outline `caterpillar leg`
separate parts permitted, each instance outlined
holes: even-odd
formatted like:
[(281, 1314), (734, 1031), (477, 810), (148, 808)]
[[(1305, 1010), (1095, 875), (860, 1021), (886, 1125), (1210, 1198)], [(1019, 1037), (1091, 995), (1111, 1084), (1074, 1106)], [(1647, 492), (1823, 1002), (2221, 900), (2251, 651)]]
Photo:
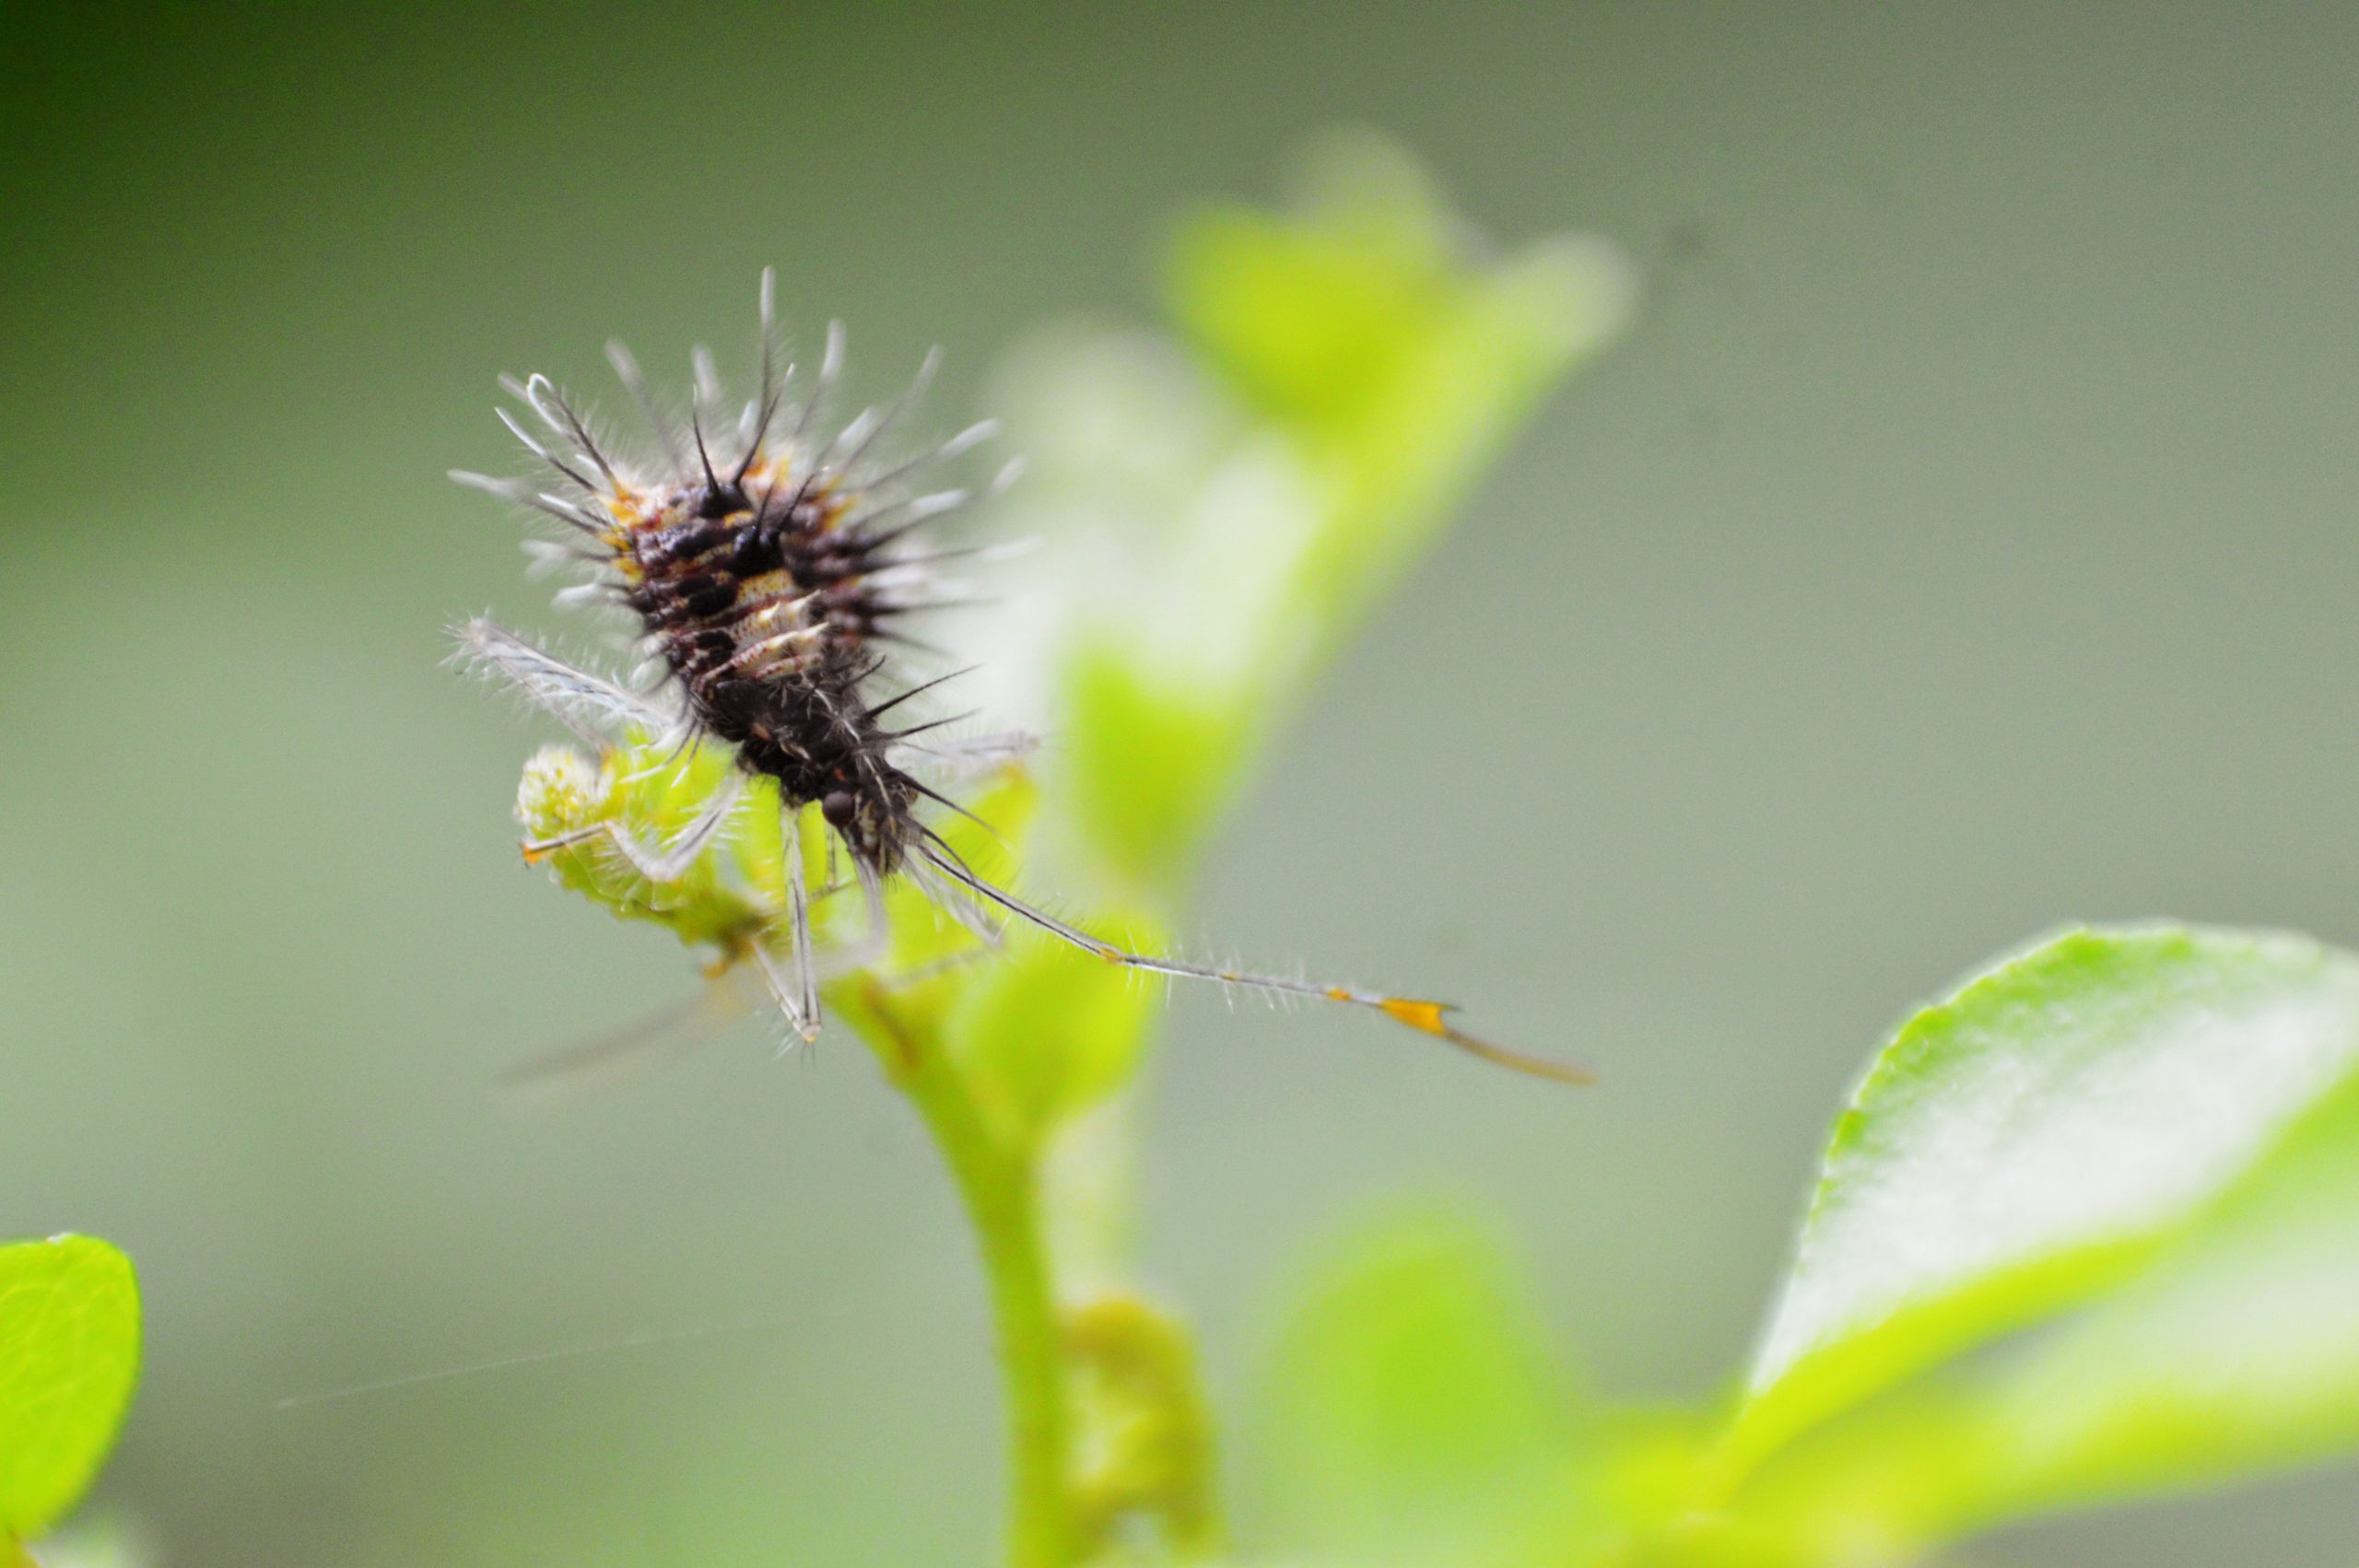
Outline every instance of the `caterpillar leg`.
[(786, 907), (788, 954), (783, 961), (772, 952), (769, 942), (756, 941), (751, 951), (768, 989), (803, 1044), (815, 1041), (820, 1032), (822, 1017), (809, 915), (811, 899), (805, 886), (800, 842), (799, 812), (789, 806), (781, 808), (781, 877)]
[(728, 966), (710, 977), (695, 994), (636, 1023), (529, 1059), (503, 1075), (502, 1085), (537, 1105), (588, 1095), (630, 1079), (695, 1049), (754, 1012), (760, 996), (737, 967)]
[(696, 819), (670, 844), (660, 848), (647, 845), (623, 825), (607, 820), (545, 838), (526, 840), (522, 847), (526, 860), (533, 864), (557, 851), (604, 837), (640, 875), (656, 883), (675, 882), (684, 876), (726, 825), (738, 802), (744, 784), (743, 777), (734, 771), (726, 775)]
[[(871, 967), (885, 956), (890, 946), (891, 928), (882, 881), (874, 868), (855, 855), (851, 857), (865, 907), (866, 925), (860, 937), (829, 954), (824, 965), (826, 977), (831, 978)], [(845, 885), (835, 882), (814, 895), (814, 903)]]

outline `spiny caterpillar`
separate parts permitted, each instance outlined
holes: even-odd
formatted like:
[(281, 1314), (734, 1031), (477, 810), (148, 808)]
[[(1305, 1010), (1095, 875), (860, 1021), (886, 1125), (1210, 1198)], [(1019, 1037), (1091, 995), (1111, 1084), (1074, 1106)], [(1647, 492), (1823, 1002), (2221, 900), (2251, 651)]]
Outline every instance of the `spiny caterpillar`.
[(501, 382), (546, 435), (503, 408), (502, 422), (546, 472), (546, 485), (454, 471), (453, 479), (556, 518), (570, 537), (537, 543), (550, 557), (588, 570), (559, 600), (610, 604), (636, 620), (636, 643), (661, 676), (645, 691), (574, 666), (483, 618), (457, 628), (462, 656), (601, 745), (619, 736), (662, 736), (675, 756), (712, 745), (733, 759), (706, 801), (666, 842), (651, 842), (612, 819), (524, 842), (528, 861), (603, 838), (655, 887), (678, 881), (729, 834), (748, 779), (773, 780), (781, 804), (779, 929), (742, 946), (796, 1036), (812, 1041), (822, 1024), (811, 906), (836, 887), (811, 887), (798, 829), (810, 804), (849, 862), (867, 907), (867, 934), (828, 959), (836, 971), (872, 965), (887, 945), (886, 880), (898, 875), (988, 942), (998, 939), (993, 915), (1015, 919), (1106, 962), (1136, 971), (1361, 1006), (1504, 1067), (1564, 1082), (1586, 1082), (1582, 1069), (1492, 1045), (1451, 1026), (1442, 1003), (1132, 952), (1062, 921), (980, 875), (922, 818), (928, 811), (966, 809), (912, 772), (925, 761), (1007, 753), (1007, 738), (921, 746), (915, 738), (948, 720), (895, 726), (901, 705), (951, 675), (875, 696), (895, 675), (901, 618), (927, 609), (930, 568), (961, 551), (912, 548), (910, 535), (969, 500), (965, 490), (922, 491), (919, 477), (995, 433), (985, 421), (906, 460), (877, 460), (878, 445), (931, 380), (933, 355), (900, 400), (823, 437), (816, 422), (842, 367), (843, 332), (832, 325), (812, 388), (790, 417), (785, 400), (795, 369), (776, 364), (772, 275), (760, 287), (759, 385), (716, 456), (722, 392), (710, 355), (698, 349), (685, 433), (652, 394), (627, 349), (610, 343), (607, 357), (653, 433), (653, 462), (634, 461), (601, 441), (545, 375)]

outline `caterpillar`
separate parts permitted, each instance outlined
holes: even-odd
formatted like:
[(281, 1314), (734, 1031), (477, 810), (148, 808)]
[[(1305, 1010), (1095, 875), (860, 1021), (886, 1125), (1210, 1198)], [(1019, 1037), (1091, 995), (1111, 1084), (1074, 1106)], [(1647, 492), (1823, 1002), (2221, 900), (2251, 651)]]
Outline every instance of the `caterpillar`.
[(685, 430), (654, 396), (628, 350), (612, 342), (607, 357), (649, 427), (652, 451), (631, 455), (601, 439), (546, 375), (501, 381), (519, 407), (499, 416), (542, 472), (537, 481), (453, 472), (453, 480), (554, 518), (564, 536), (540, 542), (541, 554), (584, 573), (559, 599), (606, 605), (629, 619), (654, 681), (631, 685), (575, 665), (484, 618), (457, 627), (461, 657), (593, 740), (630, 732), (723, 748), (734, 761), (709, 799), (667, 843), (647, 843), (613, 820), (523, 844), (529, 860), (602, 838), (653, 883), (676, 880), (731, 827), (748, 779), (773, 780), (781, 809), (780, 930), (748, 947), (767, 990), (796, 1036), (807, 1043), (822, 1032), (819, 973), (800, 835), (808, 806), (850, 865), (868, 912), (867, 935), (833, 963), (855, 968), (882, 954), (887, 936), (884, 887), (896, 876), (912, 882), (934, 906), (989, 937), (1011, 919), (1108, 963), (1140, 972), (1361, 1007), (1505, 1068), (1562, 1082), (1588, 1082), (1583, 1068), (1498, 1046), (1456, 1028), (1447, 1003), (1131, 951), (1056, 917), (977, 872), (927, 821), (931, 813), (966, 809), (919, 776), (920, 736), (948, 721), (905, 723), (903, 704), (952, 676), (886, 691), (899, 676), (906, 619), (943, 603), (929, 594), (937, 564), (995, 548), (938, 549), (919, 543), (927, 526), (976, 498), (964, 488), (924, 489), (930, 473), (996, 434), (987, 420), (900, 460), (877, 455), (934, 373), (932, 354), (900, 398), (825, 433), (818, 420), (843, 367), (844, 332), (832, 324), (808, 392), (789, 410), (795, 367), (778, 364), (772, 273), (759, 288), (759, 370), (755, 395), (729, 415), (710, 355), (697, 351)]

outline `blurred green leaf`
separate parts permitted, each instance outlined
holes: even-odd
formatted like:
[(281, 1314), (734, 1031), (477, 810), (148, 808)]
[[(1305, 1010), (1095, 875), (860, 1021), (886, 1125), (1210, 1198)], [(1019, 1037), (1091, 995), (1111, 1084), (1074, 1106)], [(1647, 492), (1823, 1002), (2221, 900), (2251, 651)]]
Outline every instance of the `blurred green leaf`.
[(1224, 774), (1236, 764), (1237, 714), (1229, 693), (1207, 696), (1173, 670), (1139, 659), (1113, 638), (1091, 638), (1074, 648), (1067, 669), (1066, 700), (1074, 718), (1062, 776), (1074, 798), (1077, 820), (1089, 825), (1096, 848), (1126, 871), (1134, 886), (1169, 887), (1189, 863), (1206, 822), (1209, 804), (1224, 796)]
[(1103, 335), (1070, 341), (1033, 365), (1013, 395), (1020, 441), (1042, 458), (1034, 505), (1073, 518), (1131, 520), (1128, 554), (1091, 572), (1062, 666), (1062, 789), (1089, 867), (1151, 902), (1169, 898), (1212, 825), (1245, 783), (1254, 754), (1334, 647), (1444, 524), (1475, 473), (1565, 369), (1608, 339), (1626, 312), (1628, 284), (1620, 262), (1602, 244), (1560, 238), (1494, 256), (1447, 211), (1412, 162), (1372, 137), (1325, 142), (1292, 211), (1221, 206), (1181, 225), (1166, 259), (1168, 305), (1194, 362)]
[[(158, 1561), (158, 1554), (135, 1530), (126, 1529), (123, 1520), (77, 1518), (59, 1532), (42, 1537), (38, 1564), (29, 1552), (20, 1561), (29, 1568), (147, 1568)], [(6, 1562), (5, 1544), (0, 1544), (0, 1562)]]
[(1973, 1401), (1968, 1429), (1979, 1453), (1971, 1510), (1978, 1519), (2201, 1482), (2347, 1453), (2359, 1446), (2359, 1079), (2350, 1080), (2306, 1117), (2153, 1269), (2010, 1367)]
[[(1010, 948), (977, 973), (954, 1003), (945, 1024), (945, 1039), (1003, 1136), (1019, 1144), (1034, 1144), (1059, 1122), (1097, 1102), (1129, 1079), (1157, 996), (1138, 976), (1027, 930), (1011, 936)], [(1129, 934), (1153, 947), (1158, 934), (1133, 923)], [(1100, 913), (1092, 923), (1107, 930), (1122, 928)]]
[(2359, 1446), (2359, 1077), (2347, 1080), (2288, 1129), (2255, 1165), (2193, 1217), (2142, 1271), (2030, 1342), (1910, 1384), (1815, 1432), (1781, 1454), (1742, 1491), (1731, 1514), (1758, 1535), (1787, 1542), (1799, 1562), (1913, 1561), (1933, 1546), (2034, 1514), (2178, 1490), (2345, 1456)]
[(65, 1235), (0, 1247), (0, 1539), (32, 1536), (50, 1526), (80, 1498), (111, 1446), (135, 1384), (139, 1342), (139, 1305), (132, 1264), (118, 1249), (96, 1238)]
[(1078, 1404), (1093, 1440), (1085, 1452), (1076, 1488), (1087, 1539), (1102, 1552), (1121, 1539), (1128, 1523), (1143, 1515), (1159, 1519), (1177, 1557), (1191, 1562), (1215, 1554), (1224, 1539), (1216, 1503), (1214, 1422), (1200, 1382), (1193, 1341), (1184, 1323), (1136, 1293), (1125, 1290), (1094, 1297), (1067, 1311), (1064, 1340), (1074, 1362)]
[[(2350, 1079), (2359, 1057), (2359, 961), (2297, 937), (2162, 928), (2070, 932), (2004, 963), (1912, 1020), (1876, 1060), (1837, 1127), (1782, 1299), (1773, 1316), (1732, 1443), (1741, 1466), (1763, 1456), (1806, 1426), (1961, 1350), (2121, 1283), (2164, 1249), (2195, 1235), (2237, 1181), (2278, 1158), (2280, 1140)], [(2332, 1249), (2272, 1299), (2255, 1280), (2251, 1320), (2239, 1328), (2236, 1284), (2207, 1262), (2141, 1316), (2124, 1297), (2118, 1327), (2076, 1342), (2076, 1397), (2081, 1431), (2109, 1430), (2141, 1379), (2126, 1357), (2204, 1320), (2223, 1333), (2248, 1334), (2277, 1314), (2293, 1328), (2314, 1305), (2306, 1288), (2337, 1277)], [(2331, 1161), (2309, 1160), (2254, 1201), (2260, 1215), (2288, 1212), (2359, 1226)], [(2260, 1383), (2246, 1377), (2237, 1397), (2260, 1398)], [(2076, 1464), (2103, 1465), (2083, 1442)], [(2209, 1308), (2198, 1282), (2215, 1281)]]
[(1297, 215), (1287, 222), (1240, 206), (1210, 209), (1180, 230), (1167, 268), (1172, 312), (1191, 340), (1254, 413), (1285, 435), (1303, 461), (1326, 525), (1304, 536), (1300, 559), (1282, 562), (1320, 637), (1299, 655), (1305, 660), (1394, 580), (1399, 569), (1445, 520), (1448, 502), (1502, 441), (1536, 395), (1621, 327), (1632, 287), (1619, 256), (1599, 242), (1559, 236), (1496, 258), (1449, 211), (1419, 166), (1388, 143), (1367, 134), (1339, 133), (1314, 143), (1302, 161)]
[(1269, 1392), (1273, 1479), (1306, 1535), (1322, 1543), (1383, 1540), (1409, 1556), (1409, 1535), (1465, 1543), (1470, 1526), (1486, 1538), (1527, 1510), (1543, 1477), (1566, 1466), (1579, 1409), (1575, 1384), (1547, 1346), (1522, 1286), (1483, 1232), (1454, 1215), (1419, 1212), (1393, 1216), (1356, 1235), (1313, 1276), (1280, 1346)]

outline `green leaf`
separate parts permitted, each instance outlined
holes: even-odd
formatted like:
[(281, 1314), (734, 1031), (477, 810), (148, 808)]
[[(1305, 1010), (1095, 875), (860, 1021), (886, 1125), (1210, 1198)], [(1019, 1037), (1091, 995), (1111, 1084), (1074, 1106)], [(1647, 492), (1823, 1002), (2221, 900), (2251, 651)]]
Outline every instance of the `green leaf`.
[(1313, 158), (1304, 199), (1284, 212), (1229, 205), (1200, 214), (1175, 233), (1165, 263), (1168, 309), (1190, 355), (1143, 352), (1134, 339), (1102, 333), (1073, 338), (1033, 359), (1013, 398), (1016, 440), (1039, 460), (1026, 500), (1041, 532), (1056, 533), (1085, 519), (1104, 553), (1109, 518), (1125, 520), (1120, 556), (1093, 561), (1055, 693), (1068, 743), (1050, 779), (1088, 868), (1121, 894), (1152, 905), (1169, 899), (1211, 826), (1245, 783), (1254, 756), (1334, 648), (1431, 542), (1477, 472), (1569, 367), (1604, 344), (1626, 313), (1627, 273), (1605, 246), (1559, 236), (1501, 255), (1473, 242), (1407, 158), (1371, 138), (1332, 138)]
[[(948, 1012), (943, 1036), (1000, 1134), (1015, 1146), (1032, 1146), (1063, 1119), (1093, 1104), (1129, 1080), (1157, 1000), (1133, 972), (1105, 963), (1037, 932), (1026, 930), (1011, 935), (1008, 947), (975, 974)], [(1124, 935), (1153, 948), (1153, 930), (1133, 922)], [(1095, 914), (1092, 925), (1119, 931), (1125, 927)]]
[(2314, 1110), (2155, 1267), (2007, 1370), (1977, 1399), (1969, 1427), (1979, 1453), (1973, 1511), (1979, 1520), (2224, 1478), (2346, 1454), (2359, 1447), (2359, 1080), (2350, 1081)]
[[(1617, 254), (1595, 241), (1555, 236), (1502, 255), (1485, 253), (1411, 158), (1372, 135), (1342, 134), (1316, 143), (1304, 161), (1297, 210), (1279, 217), (1242, 206), (1210, 209), (1180, 230), (1166, 268), (1171, 313), (1224, 384), (1292, 458), (1299, 472), (1260, 478), (1239, 499), (1266, 496), (1303, 515), (1302, 525), (1279, 531), (1258, 521), (1251, 553), (1229, 563), (1266, 580), (1260, 592), (1234, 588), (1261, 610), (1251, 666), (1281, 699), (1315, 667), (1442, 527), (1467, 484), (1563, 372), (1610, 340), (1625, 317), (1631, 285)], [(1215, 528), (1234, 504), (1206, 518)]]
[(1522, 1507), (1541, 1472), (1564, 1461), (1576, 1399), (1570, 1378), (1547, 1348), (1521, 1284), (1482, 1231), (1457, 1216), (1426, 1211), (1395, 1216), (1354, 1237), (1313, 1277), (1282, 1345), (1269, 1398), (1276, 1477), (1310, 1535), (1324, 1541), (1385, 1537), (1423, 1527), (1450, 1537), (1474, 1517)]
[(2329, 1094), (2134, 1276), (2030, 1342), (1907, 1386), (1781, 1453), (1739, 1496), (1735, 1516), (1791, 1542), (1799, 1562), (1913, 1560), (1942, 1542), (2030, 1515), (2245, 1478), (2266, 1470), (2349, 1457), (2359, 1442), (2359, 1077)]
[(117, 1248), (94, 1237), (63, 1236), (0, 1247), (0, 1537), (30, 1537), (50, 1526), (80, 1498), (111, 1445), (135, 1386), (139, 1345), (139, 1305), (132, 1265)]
[[(2212, 1205), (2351, 1075), (2359, 1058), (2359, 961), (2299, 937), (2162, 928), (2068, 933), (2002, 964), (1912, 1020), (1877, 1059), (1837, 1129), (1785, 1291), (1767, 1329), (1731, 1448), (1741, 1469), (1812, 1423), (1941, 1359), (2117, 1285), (2195, 1228)], [(2280, 1307), (2298, 1314), (2305, 1297), (2294, 1288)]]
[(1242, 731), (1234, 695), (1136, 655), (1135, 643), (1109, 630), (1077, 638), (1067, 661), (1065, 704), (1071, 721), (1068, 761), (1059, 773), (1074, 799), (1074, 819), (1130, 887), (1168, 888), (1182, 880), (1203, 839), (1209, 818), (1226, 796), (1226, 778), (1236, 766)]

